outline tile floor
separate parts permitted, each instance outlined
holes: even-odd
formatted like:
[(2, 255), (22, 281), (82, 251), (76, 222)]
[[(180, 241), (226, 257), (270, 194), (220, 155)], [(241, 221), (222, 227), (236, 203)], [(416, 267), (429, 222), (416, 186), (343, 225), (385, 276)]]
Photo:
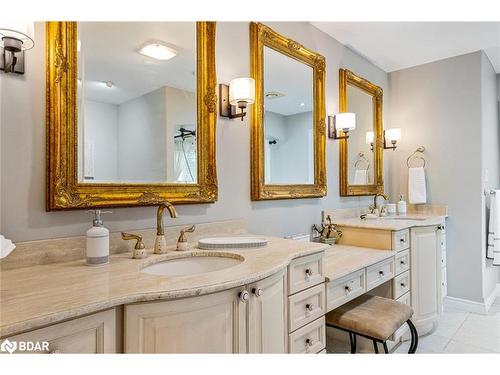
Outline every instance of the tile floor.
[[(450, 308), (446, 308), (438, 323), (438, 327), (432, 334), (419, 338), (419, 342), (417, 353), (500, 353), (500, 299), (497, 299), (491, 308), (488, 315), (480, 315)], [(345, 353), (349, 351), (348, 345), (337, 341), (328, 334), (327, 341), (327, 351), (333, 353)], [(394, 353), (408, 353), (409, 342), (405, 342), (395, 349)]]

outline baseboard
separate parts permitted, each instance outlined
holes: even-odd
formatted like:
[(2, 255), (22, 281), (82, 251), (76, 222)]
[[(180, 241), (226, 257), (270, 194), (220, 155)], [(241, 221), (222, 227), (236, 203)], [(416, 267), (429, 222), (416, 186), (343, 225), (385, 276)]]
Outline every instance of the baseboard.
[(474, 313), (481, 314), (487, 314), (489, 310), (493, 304), (500, 304), (500, 301), (496, 298), (500, 296), (500, 284), (497, 284), (496, 288), (493, 291), (485, 300), (484, 302), (478, 302), (459, 298), (448, 296), (447, 295), (444, 299), (445, 306), (452, 308)]

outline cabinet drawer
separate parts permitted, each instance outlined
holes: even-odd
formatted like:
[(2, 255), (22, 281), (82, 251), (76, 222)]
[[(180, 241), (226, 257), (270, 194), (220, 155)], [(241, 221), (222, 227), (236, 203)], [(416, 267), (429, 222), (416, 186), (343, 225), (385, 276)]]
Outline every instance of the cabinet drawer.
[(410, 233), (408, 229), (404, 229), (406, 230), (402, 230), (394, 232), (393, 233), (393, 245), (392, 247), (394, 251), (401, 251), (409, 248), (410, 240)]
[(444, 298), (446, 295), (447, 297), (447, 271), (446, 267), (445, 267), (441, 269), (441, 298)]
[(408, 270), (409, 270), (410, 260), (409, 250), (405, 250), (398, 253), (395, 258), (395, 270), (396, 270), (395, 274), (398, 275)]
[(324, 283), (316, 286), (291, 296), (288, 299), (289, 323), (289, 333), (324, 315), (326, 311), (325, 307), (326, 301), (325, 294), (325, 288)]
[(410, 290), (410, 275), (409, 271), (406, 272), (397, 276), (393, 279), (393, 288), (394, 298), (396, 299), (400, 297), (406, 293)]
[(445, 251), (446, 249), (446, 236), (444, 232), (441, 232), (441, 236), (439, 237), (441, 237), (440, 242), (441, 250)]
[(446, 262), (446, 249), (441, 249), (441, 268), (445, 268), (447, 263)]
[[(398, 341), (409, 329), (408, 325), (405, 322), (393, 335), (390, 339), (392, 341)], [(397, 301), (405, 304), (409, 306), (411, 306), (411, 294), (408, 292), (401, 296), (401, 297), (397, 298)]]
[(290, 334), (289, 335), (289, 352), (293, 354), (315, 354), (322, 350), (326, 347), (326, 336), (325, 319), (324, 316), (316, 320)]
[(366, 287), (365, 270), (363, 269), (331, 282), (326, 285), (327, 310), (330, 311), (359, 296), (366, 291)]
[(370, 290), (379, 285), (393, 278), (394, 276), (394, 257), (390, 258), (367, 268), (367, 290)]
[(319, 253), (299, 258), (292, 261), (289, 266), (288, 273), (288, 294), (290, 295), (318, 284), (324, 282), (323, 271), (323, 253)]

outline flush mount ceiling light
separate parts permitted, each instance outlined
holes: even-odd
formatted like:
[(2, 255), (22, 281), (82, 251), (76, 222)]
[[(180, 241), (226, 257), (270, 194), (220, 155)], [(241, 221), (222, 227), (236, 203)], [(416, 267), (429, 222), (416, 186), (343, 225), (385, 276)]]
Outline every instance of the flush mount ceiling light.
[(24, 51), (28, 50), (34, 47), (34, 32), (33, 23), (15, 22), (4, 22), (0, 27), (0, 69), (8, 73), (13, 73), (24, 74)]
[(139, 50), (139, 53), (143, 55), (154, 59), (161, 60), (169, 60), (177, 55), (177, 51), (174, 49), (160, 42), (155, 42), (146, 45)]
[(266, 93), (265, 94), (265, 98), (270, 100), (280, 98), (285, 96), (285, 94), (277, 91), (270, 91)]

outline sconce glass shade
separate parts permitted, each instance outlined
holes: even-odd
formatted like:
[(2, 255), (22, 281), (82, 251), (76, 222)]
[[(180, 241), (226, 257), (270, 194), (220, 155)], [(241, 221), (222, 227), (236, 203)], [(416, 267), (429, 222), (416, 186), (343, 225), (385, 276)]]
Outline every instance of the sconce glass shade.
[(244, 102), (248, 104), (253, 104), (255, 100), (255, 82), (253, 78), (237, 78), (230, 81), (229, 86), (229, 103), (232, 105), (238, 105), (238, 102)]
[(16, 52), (24, 50), (28, 50), (34, 47), (34, 26), (32, 22), (6, 21), (8, 22), (2, 22), (0, 26), (0, 47)]
[(355, 129), (356, 127), (356, 117), (355, 113), (350, 113), (346, 112), (344, 113), (339, 113), (335, 115), (335, 126), (337, 130), (342, 130), (343, 132), (347, 132)]
[(366, 132), (366, 144), (372, 144), (374, 141), (374, 132), (372, 131), (368, 131), (370, 132)]
[(394, 129), (387, 129), (385, 132), (385, 136), (386, 140), (390, 142), (395, 141), (399, 141), (401, 138), (401, 129), (397, 128), (392, 128)]

